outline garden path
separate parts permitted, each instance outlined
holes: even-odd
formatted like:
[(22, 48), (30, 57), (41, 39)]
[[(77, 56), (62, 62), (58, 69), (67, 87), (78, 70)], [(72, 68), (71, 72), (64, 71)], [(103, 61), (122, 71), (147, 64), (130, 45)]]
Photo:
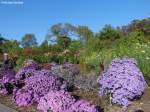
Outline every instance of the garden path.
[(6, 106), (2, 104), (0, 104), (0, 112), (17, 112), (17, 111)]

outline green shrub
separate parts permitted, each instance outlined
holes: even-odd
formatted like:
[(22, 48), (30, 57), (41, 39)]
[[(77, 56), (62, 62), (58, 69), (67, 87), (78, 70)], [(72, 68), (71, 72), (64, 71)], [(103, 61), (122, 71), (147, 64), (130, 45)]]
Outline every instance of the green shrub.
[(24, 62), (26, 58), (22, 56), (21, 56), (17, 58), (16, 63), (16, 67), (14, 67), (18, 70), (22, 67), (23, 63)]
[(40, 55), (36, 55), (32, 57), (34, 61), (36, 61), (38, 63), (50, 63), (52, 60), (52, 58), (48, 56)]

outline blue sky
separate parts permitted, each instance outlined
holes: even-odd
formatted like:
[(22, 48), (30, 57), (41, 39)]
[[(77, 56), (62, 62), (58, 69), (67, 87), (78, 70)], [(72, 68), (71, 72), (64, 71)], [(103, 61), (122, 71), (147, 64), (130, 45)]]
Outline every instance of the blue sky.
[[(110, 24), (114, 26), (119, 26), (128, 24), (131, 20), (136, 19), (140, 19), (148, 17), (150, 17), (150, 0), (21, 0), (25, 3), (21, 5), (11, 4), (4, 4), (0, 3), (0, 32), (3, 36), (8, 38), (9, 39), (14, 39), (21, 40), (22, 36), (26, 33), (34, 33), (39, 43), (41, 43), (44, 39), (47, 31), (50, 26), (56, 23), (70, 23), (76, 25), (86, 25), (90, 27), (93, 31), (98, 31), (106, 24)], [(0, 0), (1, 3), (2, 0)], [(8, 0), (11, 1), (13, 0)]]

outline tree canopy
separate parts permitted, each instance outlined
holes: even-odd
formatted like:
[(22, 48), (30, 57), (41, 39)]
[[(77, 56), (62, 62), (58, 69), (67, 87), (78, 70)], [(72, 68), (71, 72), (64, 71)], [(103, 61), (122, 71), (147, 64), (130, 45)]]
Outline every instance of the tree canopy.
[(35, 35), (33, 34), (25, 34), (22, 39), (21, 44), (23, 48), (36, 46), (37, 45), (37, 41)]

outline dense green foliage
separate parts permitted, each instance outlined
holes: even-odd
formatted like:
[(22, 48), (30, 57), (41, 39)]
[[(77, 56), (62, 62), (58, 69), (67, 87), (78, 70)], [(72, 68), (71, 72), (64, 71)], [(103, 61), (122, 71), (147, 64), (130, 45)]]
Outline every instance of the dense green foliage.
[[(12, 59), (17, 58), (17, 69), (21, 66), (22, 61), (27, 58), (31, 58), (40, 63), (44, 63), (55, 62), (61, 64), (67, 62), (78, 64), (83, 71), (88, 71), (92, 70), (100, 72), (100, 66), (101, 64), (105, 66), (114, 58), (119, 57), (126, 57), (135, 58), (138, 62), (141, 69), (147, 80), (150, 78), (150, 71), (149, 67), (150, 63), (150, 25), (150, 17), (142, 20), (134, 20), (129, 24), (125, 26), (115, 28), (110, 25), (105, 25), (103, 29), (98, 32), (94, 32), (87, 26), (81, 26), (83, 25), (75, 26), (67, 23), (63, 24), (59, 23), (51, 26), (46, 35), (45, 41), (41, 45), (37, 45), (36, 39), (34, 34), (25, 34), (20, 43), (16, 41), (7, 41), (0, 45), (0, 53), (8, 52), (11, 58)], [(1, 44), (4, 39), (1, 39), (0, 42)]]
[(25, 34), (23, 38), (22, 39), (21, 43), (22, 47), (26, 48), (27, 47), (32, 47), (36, 45), (37, 45), (36, 39), (34, 34)]

